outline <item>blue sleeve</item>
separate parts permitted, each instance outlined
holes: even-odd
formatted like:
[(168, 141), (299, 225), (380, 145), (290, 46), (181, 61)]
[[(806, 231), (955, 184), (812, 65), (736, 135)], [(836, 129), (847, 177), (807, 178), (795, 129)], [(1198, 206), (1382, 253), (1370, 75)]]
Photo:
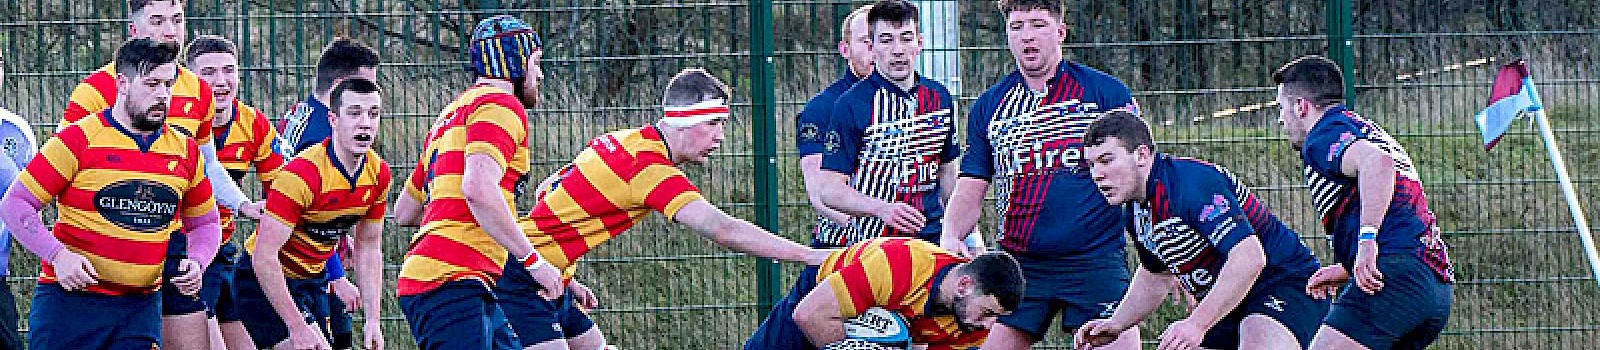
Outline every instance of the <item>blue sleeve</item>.
[(1115, 109), (1126, 109), (1138, 116), (1140, 112), (1130, 90), (1123, 82), (1116, 78), (1102, 72), (1096, 70), (1092, 70), (1095, 76), (1094, 79), (1097, 93), (1099, 108), (1102, 111), (1109, 111)]
[(853, 174), (859, 163), (860, 152), (863, 147), (863, 129), (862, 122), (870, 120), (870, 115), (859, 115), (871, 112), (869, 109), (859, 108), (858, 101), (850, 98), (848, 91), (844, 96), (838, 99), (834, 105), (833, 111), (829, 117), (829, 122), (825, 132), (825, 143), (829, 144), (824, 153), (822, 165), (822, 169), (848, 175)]
[(947, 123), (950, 127), (951, 132), (946, 137), (944, 148), (940, 154), (939, 164), (950, 162), (956, 160), (960, 157), (960, 148), (956, 137), (955, 118), (956, 111), (954, 107), (953, 98), (946, 90), (939, 90), (941, 101), (940, 110), (946, 110), (950, 112), (941, 118), (945, 119), (941, 122)]
[(325, 269), (327, 281), (331, 281), (346, 277), (346, 272), (340, 258), (341, 254), (335, 252), (329, 259), (326, 264)]
[(829, 121), (828, 115), (834, 101), (823, 101), (834, 99), (825, 92), (815, 97), (805, 105), (801, 113), (797, 116), (796, 125), (796, 145), (798, 156), (803, 157), (822, 153), (825, 149), (823, 138), (823, 130)]
[(966, 138), (966, 150), (962, 157), (960, 168), (961, 176), (975, 178), (992, 179), (994, 175), (993, 148), (988, 136), (988, 130), (993, 113), (991, 109), (990, 95), (986, 94), (969, 107), (969, 113), (967, 117)]
[(1343, 157), (1347, 152), (1350, 145), (1360, 138), (1359, 131), (1343, 123), (1336, 123), (1333, 127), (1325, 128), (1309, 134), (1302, 148), (1303, 156), (1307, 166), (1312, 170), (1327, 176), (1342, 176), (1341, 166)]
[(1195, 229), (1195, 233), (1202, 235), (1214, 246), (1225, 254), (1245, 238), (1254, 234), (1254, 230), (1247, 216), (1240, 206), (1240, 202), (1233, 191), (1232, 183), (1220, 174), (1195, 174), (1184, 177), (1193, 183), (1180, 198), (1174, 198), (1173, 205), (1177, 207), (1176, 213), (1186, 222), (1190, 223)]

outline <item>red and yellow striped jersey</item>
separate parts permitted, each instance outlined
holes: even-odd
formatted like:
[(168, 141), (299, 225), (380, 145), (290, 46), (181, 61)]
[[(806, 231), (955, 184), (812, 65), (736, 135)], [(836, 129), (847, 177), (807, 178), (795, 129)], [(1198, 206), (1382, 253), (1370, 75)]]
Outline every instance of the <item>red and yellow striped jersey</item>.
[[(341, 238), (348, 234), (358, 223), (369, 222), (374, 223), (383, 221), (391, 175), (388, 165), (375, 151), (369, 151), (357, 169), (345, 169), (334, 155), (327, 140), (305, 150), (281, 168), (266, 197), (266, 215), (294, 229), (291, 236), (279, 252), (278, 257), (287, 278), (297, 279), (321, 278), (326, 262), (334, 252)], [(258, 236), (252, 234), (246, 243), (246, 248), (253, 251)]]
[[(59, 215), (52, 233), (69, 250), (87, 258), (99, 275), (98, 283), (89, 286), (88, 292), (109, 295), (128, 295), (148, 293), (158, 289), (170, 233), (183, 226), (178, 217), (199, 217), (215, 209), (210, 185), (201, 168), (201, 156), (193, 139), (180, 135), (169, 126), (148, 137), (135, 136), (111, 119), (108, 110), (69, 126), (43, 144), (40, 151), (17, 180), (42, 201), (55, 200)], [(40, 283), (56, 283), (53, 266), (43, 261)]]
[(484, 154), (493, 158), (505, 171), (499, 182), (506, 205), (516, 213), (514, 200), (525, 185), (530, 167), (530, 157), (527, 140), (527, 119), (525, 110), (518, 99), (509, 92), (487, 85), (477, 85), (465, 91), (444, 109), (450, 114), (428, 143), (427, 177), (421, 183), (427, 194), (420, 230), (403, 262), (398, 283), (399, 295), (414, 295), (430, 291), (442, 284), (460, 280), (475, 279), (491, 286), (500, 275), (509, 253), (478, 226), (467, 205), (461, 190), (466, 156), (470, 154)]
[[(273, 143), (277, 138), (276, 130), (272, 127), (266, 117), (254, 108), (236, 100), (233, 109), (233, 121), (224, 126), (212, 126), (217, 144), (218, 160), (230, 174), (234, 181), (240, 182), (251, 166), (255, 167), (262, 191), (268, 190), (276, 170), (286, 162), (283, 156), (274, 151)], [(232, 210), (219, 206), (222, 230), (222, 241), (226, 242), (233, 236), (235, 228)]]
[(670, 160), (667, 147), (658, 130), (653, 125), (640, 128), (617, 131), (592, 139), (584, 150), (567, 166), (560, 170), (555, 181), (536, 191), (543, 193), (526, 217), (519, 221), (519, 225), (542, 257), (564, 272), (564, 277), (571, 278), (575, 262), (588, 251), (625, 231), (654, 212), (661, 212), (671, 219), (682, 206), (704, 198), (699, 191)]
[(829, 282), (840, 307), (842, 317), (852, 318), (872, 307), (880, 307), (899, 314), (905, 318), (910, 327), (913, 343), (928, 344), (930, 349), (965, 349), (981, 345), (988, 331), (962, 332), (954, 315), (927, 315), (928, 303), (932, 302), (939, 281), (950, 268), (966, 261), (926, 241), (908, 237), (884, 237), (865, 240), (841, 251), (831, 254), (819, 268), (818, 282)]
[[(179, 65), (178, 76), (173, 87), (166, 123), (173, 126), (185, 135), (194, 138), (201, 144), (212, 142), (212, 131), (210, 126), (215, 115), (215, 107), (210, 85), (186, 68)], [(90, 74), (71, 91), (68, 105), (63, 114), (63, 124), (73, 123), (106, 109), (115, 104), (117, 92), (114, 62)]]

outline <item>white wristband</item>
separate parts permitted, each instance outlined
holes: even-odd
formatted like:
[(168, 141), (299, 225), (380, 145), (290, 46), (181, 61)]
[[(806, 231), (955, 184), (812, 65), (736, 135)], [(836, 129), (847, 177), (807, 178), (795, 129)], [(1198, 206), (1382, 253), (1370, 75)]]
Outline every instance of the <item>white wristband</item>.
[(1375, 240), (1377, 235), (1379, 232), (1379, 228), (1371, 226), (1362, 226), (1359, 231), (1358, 239), (1363, 241), (1368, 240)]
[[(535, 252), (528, 257), (523, 259), (522, 262), (526, 264), (525, 269), (530, 272), (544, 267), (550, 264)], [(536, 260), (530, 264), (525, 263), (530, 259)]]

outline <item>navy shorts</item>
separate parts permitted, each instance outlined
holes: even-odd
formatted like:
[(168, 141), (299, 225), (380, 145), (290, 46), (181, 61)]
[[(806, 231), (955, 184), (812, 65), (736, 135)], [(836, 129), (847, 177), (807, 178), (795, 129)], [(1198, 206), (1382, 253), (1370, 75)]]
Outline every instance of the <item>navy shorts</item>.
[(594, 327), (594, 323), (587, 313), (578, 306), (571, 293), (565, 293), (557, 300), (546, 300), (537, 293), (543, 288), (535, 282), (527, 270), (515, 259), (508, 259), (502, 276), (494, 288), (495, 302), (499, 305), (522, 344), (531, 346), (553, 340), (573, 338), (589, 331)]
[(111, 296), (81, 292), (66, 291), (54, 283), (45, 283), (35, 286), (28, 322), (30, 331), (28, 335), (29, 349), (40, 350), (75, 349), (140, 350), (158, 348), (161, 343), (161, 297), (158, 293), (124, 296)]
[(999, 323), (1027, 333), (1036, 341), (1046, 337), (1051, 321), (1059, 315), (1060, 327), (1065, 331), (1070, 331), (1092, 319), (1109, 318), (1128, 289), (1130, 277), (1124, 254), (1119, 251), (1099, 258), (1084, 258), (1068, 260), (1031, 257), (1025, 254), (1012, 253), (1021, 266), (1027, 287), (1022, 301), (1011, 314), (999, 317)]
[(325, 296), (326, 305), (325, 309), (327, 313), (324, 318), (327, 323), (331, 333), (330, 344), (334, 350), (353, 348), (353, 327), (351, 314), (345, 311), (347, 305), (336, 295), (330, 292)]
[(1450, 315), (1453, 301), (1453, 286), (1442, 281), (1431, 268), (1410, 253), (1380, 254), (1377, 264), (1384, 277), (1384, 288), (1374, 295), (1368, 295), (1352, 282), (1347, 285), (1334, 303), (1325, 324), (1372, 350), (1405, 349), (1424, 349), (1437, 338), (1445, 326)]
[(239, 321), (237, 310), (234, 300), (234, 286), (238, 268), (239, 250), (237, 245), (227, 241), (220, 248), (216, 258), (207, 268), (198, 297), (207, 307), (208, 316), (216, 318), (220, 323), (235, 322)]
[(1233, 312), (1229, 313), (1207, 332), (1201, 346), (1210, 349), (1235, 349), (1239, 347), (1241, 328), (1241, 323), (1245, 317), (1256, 314), (1267, 316), (1285, 327), (1294, 335), (1302, 348), (1308, 347), (1321, 322), (1328, 312), (1330, 301), (1311, 298), (1304, 290), (1308, 276), (1284, 279), (1253, 291), (1243, 299)]
[[(183, 295), (171, 281), (178, 275), (179, 261), (187, 257), (186, 250), (186, 234), (176, 230), (170, 234), (167, 254), (163, 267), (160, 295), (162, 299), (161, 308), (161, 316), (184, 315), (208, 311), (207, 305), (200, 295), (193, 296)], [(205, 288), (205, 278), (210, 276), (202, 276), (202, 289)]]
[(521, 350), (520, 341), (511, 329), (503, 311), (494, 301), (494, 295), (482, 283), (475, 280), (462, 280), (443, 284), (432, 290), (421, 294), (399, 297), (400, 308), (408, 323), (412, 336), (421, 350)]
[[(240, 269), (235, 281), (235, 299), (237, 314), (258, 348), (270, 348), (287, 339), (289, 334), (285, 321), (279, 316), (266, 296), (253, 268), (245, 267)], [(291, 296), (306, 322), (322, 329), (326, 338), (328, 325), (318, 315), (317, 306), (327, 304), (321, 300), (327, 296), (320, 291), (325, 289), (326, 284), (323, 279), (285, 279)], [(250, 266), (250, 256), (246, 255), (240, 261), (240, 266)]]
[(799, 302), (815, 288), (817, 284), (816, 278), (819, 268), (815, 266), (806, 266), (800, 273), (789, 294), (775, 304), (771, 312), (745, 344), (743, 349), (750, 350), (813, 350), (818, 349), (808, 339), (793, 318), (793, 314)]

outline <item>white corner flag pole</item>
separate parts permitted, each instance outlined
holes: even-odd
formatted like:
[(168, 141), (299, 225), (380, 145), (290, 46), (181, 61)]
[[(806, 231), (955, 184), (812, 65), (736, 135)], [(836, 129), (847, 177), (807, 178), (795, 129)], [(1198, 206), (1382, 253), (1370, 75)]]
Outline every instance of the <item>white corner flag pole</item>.
[(1568, 171), (1543, 108), (1537, 92), (1530, 78), (1524, 76), (1523, 83), (1530, 91), (1530, 96), (1534, 105), (1530, 110), (1538, 126), (1560, 186), (1575, 224), (1589, 263), (1591, 273), (1599, 287), (1600, 285), (1600, 255), (1597, 251), (1596, 244)]

